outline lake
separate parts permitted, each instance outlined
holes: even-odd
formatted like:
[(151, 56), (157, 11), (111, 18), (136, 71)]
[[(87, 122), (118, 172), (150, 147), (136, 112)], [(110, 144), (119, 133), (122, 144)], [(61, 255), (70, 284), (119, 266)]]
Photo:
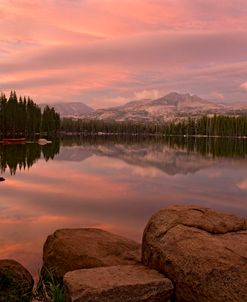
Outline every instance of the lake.
[(97, 227), (141, 241), (143, 230), (150, 216), (159, 209), (174, 204), (194, 204), (241, 215), (247, 215), (247, 141), (238, 139), (201, 139), (173, 138), (166, 139), (151, 138), (115, 138), (93, 137), (80, 139), (66, 139), (44, 146), (36, 144), (12, 145), (0, 145), (0, 175), (7, 180), (0, 183), (1, 194), (0, 201), (0, 258), (11, 258), (20, 262), (36, 276), (42, 261), (42, 247), (47, 236), (60, 228)]

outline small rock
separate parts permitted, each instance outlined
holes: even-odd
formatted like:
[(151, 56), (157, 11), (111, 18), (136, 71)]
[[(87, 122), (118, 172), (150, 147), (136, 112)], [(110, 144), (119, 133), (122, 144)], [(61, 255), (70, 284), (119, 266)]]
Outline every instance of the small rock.
[(6, 301), (15, 302), (27, 302), (32, 300), (32, 293), (34, 281), (31, 275), (22, 265), (17, 262), (13, 260), (0, 260), (0, 302), (8, 302)]
[(56, 279), (62, 279), (62, 278), (66, 272), (85, 268), (89, 268), (127, 264), (132, 264), (140, 261), (140, 244), (126, 238), (99, 229), (89, 228), (85, 228), (81, 229), (64, 229), (55, 231), (53, 235), (48, 236), (43, 249), (43, 265), (42, 274), (44, 274), (47, 269), (52, 272)]
[(217, 212), (206, 208), (193, 206), (173, 206), (161, 210), (151, 218), (144, 232), (142, 247), (142, 260), (144, 264), (165, 274), (174, 283), (176, 290), (176, 301), (179, 302), (234, 302), (247, 302), (247, 219), (233, 215)]
[(53, 142), (48, 140), (44, 139), (46, 138), (41, 138), (39, 139), (38, 140), (38, 144), (41, 145), (51, 144)]
[(3, 181), (5, 181), (5, 178), (1, 177), (0, 178), (0, 182)]
[(171, 281), (156, 271), (141, 265), (122, 265), (116, 266), (77, 270), (72, 272), (68, 272), (64, 277), (65, 297), (66, 297), (65, 301), (72, 302), (123, 302), (165, 302), (172, 297), (173, 290), (173, 286)]

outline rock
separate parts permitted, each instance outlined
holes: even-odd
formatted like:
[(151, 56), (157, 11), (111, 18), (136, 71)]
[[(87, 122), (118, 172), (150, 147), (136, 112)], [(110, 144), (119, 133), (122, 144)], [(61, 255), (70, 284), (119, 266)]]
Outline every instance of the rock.
[(22, 265), (17, 262), (13, 260), (0, 260), (0, 302), (7, 302), (5, 301), (15, 302), (19, 301), (24, 302), (32, 300), (32, 293), (34, 281), (31, 275)]
[(53, 142), (48, 140), (44, 139), (46, 138), (41, 138), (39, 139), (38, 140), (38, 144), (41, 145), (51, 144)]
[(176, 289), (176, 301), (191, 302), (195, 301), (206, 302), (226, 302), (235, 301), (242, 302), (247, 301), (247, 219), (233, 215), (216, 212), (206, 208), (191, 206), (173, 206), (168, 208), (161, 210), (152, 217), (148, 223), (144, 232), (142, 247), (142, 259), (143, 263), (165, 274), (173, 283)]
[(81, 229), (63, 229), (55, 231), (53, 235), (49, 235), (44, 245), (43, 254), (43, 267), (42, 272), (44, 272), (46, 268), (53, 273), (55, 278), (61, 279), (66, 272), (84, 268), (90, 268), (106, 266), (111, 266), (125, 264), (132, 264), (140, 261), (140, 244), (125, 238), (100, 229), (88, 228)]
[(171, 281), (160, 274), (156, 270), (151, 270), (144, 266), (140, 265), (121, 265), (119, 266), (105, 267), (77, 270), (72, 272), (68, 272), (64, 277), (65, 301), (72, 302), (87, 302), (91, 301), (98, 302), (140, 302), (144, 301), (149, 302), (164, 302), (171, 298), (173, 291), (173, 286)]
[(1, 177), (0, 178), (0, 182), (3, 181), (5, 181), (5, 178)]

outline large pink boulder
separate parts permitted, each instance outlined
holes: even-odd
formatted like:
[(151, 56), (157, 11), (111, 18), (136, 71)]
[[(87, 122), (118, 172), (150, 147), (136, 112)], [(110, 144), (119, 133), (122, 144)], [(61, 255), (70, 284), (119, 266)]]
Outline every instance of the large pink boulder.
[(52, 273), (55, 278), (60, 279), (63, 277), (66, 272), (72, 271), (85, 268), (89, 268), (109, 266), (125, 264), (131, 264), (140, 262), (140, 244), (132, 240), (111, 233), (103, 230), (92, 228), (83, 228), (81, 229), (64, 229), (58, 230), (48, 237), (44, 245), (43, 252), (43, 265), (42, 272), (44, 276), (47, 270)]
[(176, 301), (179, 302), (231, 302), (235, 301), (242, 302), (247, 302), (247, 222), (246, 218), (214, 211), (206, 208), (194, 206), (172, 206), (161, 210), (154, 215), (147, 224), (143, 237), (142, 250), (142, 260), (144, 264), (161, 272), (172, 281), (175, 287)]
[(171, 281), (156, 271), (148, 268), (142, 265), (118, 265), (120, 266), (105, 267), (77, 270), (72, 272), (68, 272), (64, 277), (65, 296), (67, 302), (92, 302), (90, 301), (99, 302), (164, 302), (169, 301), (173, 293), (173, 286)]

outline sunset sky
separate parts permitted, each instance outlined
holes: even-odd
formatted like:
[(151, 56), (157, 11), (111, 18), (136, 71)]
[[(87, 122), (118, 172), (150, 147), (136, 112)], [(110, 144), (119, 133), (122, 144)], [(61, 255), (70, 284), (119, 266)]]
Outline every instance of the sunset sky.
[(37, 103), (81, 101), (95, 108), (112, 106), (122, 104), (130, 100), (148, 98), (156, 98), (172, 91), (189, 92), (210, 100), (220, 102), (247, 102), (247, 0), (92, 0), (0, 0), (0, 90), (8, 94), (12, 88), (19, 94), (32, 96)]

